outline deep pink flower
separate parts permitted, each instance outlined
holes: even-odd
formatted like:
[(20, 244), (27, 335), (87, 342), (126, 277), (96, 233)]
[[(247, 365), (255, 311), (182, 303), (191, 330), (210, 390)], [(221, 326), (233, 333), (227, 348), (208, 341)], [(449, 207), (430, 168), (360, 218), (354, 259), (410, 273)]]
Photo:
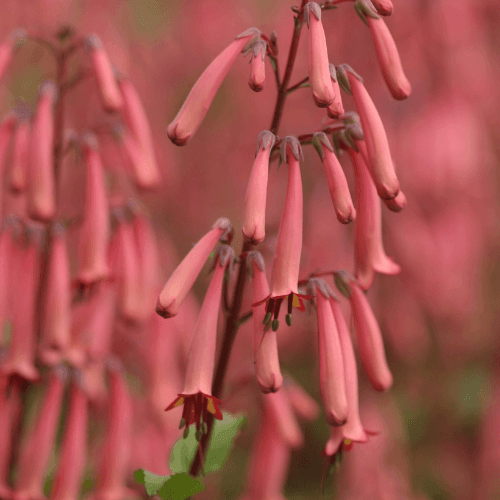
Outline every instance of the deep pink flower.
[(331, 144), (324, 132), (318, 132), (313, 135), (313, 143), (324, 165), (331, 197), (338, 219), (341, 223), (346, 224), (352, 221), (356, 218), (356, 211), (353, 204), (345, 175), (343, 170)]
[(266, 130), (259, 134), (256, 155), (250, 175), (246, 192), (244, 204), (244, 215), (242, 229), (245, 240), (255, 244), (261, 243), (265, 237), (265, 217), (269, 162), (270, 154), (275, 142), (275, 135)]
[(251, 70), (248, 84), (252, 90), (256, 92), (262, 91), (264, 87), (265, 77), (265, 59), (267, 47), (267, 43), (263, 40), (259, 38), (252, 45), (250, 49), (251, 55)]
[(203, 120), (210, 106), (217, 91), (233, 63), (239, 54), (244, 50), (248, 43), (260, 35), (260, 31), (255, 28), (250, 28), (236, 37), (236, 38), (224, 51), (219, 54), (205, 70), (194, 85), (177, 115), (167, 129), (167, 133), (172, 142), (178, 146), (182, 146), (186, 144), (194, 134)]
[(16, 129), (14, 135), (12, 159), (12, 165), (10, 177), (10, 189), (17, 193), (25, 192), (27, 185), (28, 166), (29, 156), (31, 130), (30, 121), (31, 112), (24, 107), (16, 109), (17, 121)]
[(328, 106), (327, 110), (327, 114), (330, 118), (335, 119), (339, 117), (344, 115), (344, 109), (343, 104), (341, 98), (340, 87), (336, 73), (335, 66), (331, 63), (329, 63), (329, 68), (334, 98), (333, 102)]
[(193, 285), (200, 272), (213, 249), (219, 240), (223, 239), (230, 233), (232, 229), (230, 221), (226, 218), (221, 218), (216, 221), (211, 230), (202, 239), (198, 241), (175, 270), (167, 282), (159, 296), (156, 307), (156, 312), (161, 316), (165, 318), (169, 318), (176, 315), (184, 299)]
[(5, 41), (0, 44), (0, 80), (2, 80), (9, 65), (10, 65), (15, 50), (20, 47), (25, 43), (27, 32), (23, 29), (17, 29), (10, 33), (10, 34)]
[(309, 81), (312, 91), (315, 104), (319, 107), (327, 107), (331, 105), (335, 99), (330, 72), (329, 61), (326, 40), (323, 26), (321, 20), (321, 7), (315, 2), (309, 2), (304, 9), (304, 15), (309, 28)]
[(394, 8), (391, 0), (371, 0), (378, 14), (381, 15), (386, 16), (390, 16), (393, 12)]
[(55, 83), (46, 81), (40, 87), (38, 104), (33, 122), (31, 134), (28, 176), (28, 213), (34, 220), (47, 221), (53, 218), (56, 210), (55, 187), (54, 158), (54, 122), (53, 107), (57, 97), (57, 89)]

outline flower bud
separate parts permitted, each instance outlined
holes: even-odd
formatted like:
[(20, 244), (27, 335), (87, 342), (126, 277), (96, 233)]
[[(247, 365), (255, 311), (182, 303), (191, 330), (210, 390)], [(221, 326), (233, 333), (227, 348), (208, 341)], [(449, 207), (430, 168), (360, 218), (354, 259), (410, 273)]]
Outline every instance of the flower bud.
[(331, 81), (334, 95), (334, 99), (332, 103), (328, 106), (327, 110), (327, 114), (330, 118), (335, 119), (344, 114), (344, 110), (341, 98), (340, 87), (336, 73), (335, 66), (330, 62), (329, 66)]
[(251, 54), (251, 70), (248, 84), (252, 90), (256, 92), (262, 91), (264, 87), (265, 77), (265, 58), (267, 47), (267, 43), (261, 39), (257, 39), (250, 48)]
[(371, 0), (378, 14), (384, 16), (390, 16), (393, 12), (394, 8), (391, 0)]
[(394, 212), (399, 212), (404, 208), (405, 208), (407, 204), (407, 200), (402, 190), (400, 190), (397, 196), (394, 198), (390, 200), (383, 200), (386, 207), (390, 210)]

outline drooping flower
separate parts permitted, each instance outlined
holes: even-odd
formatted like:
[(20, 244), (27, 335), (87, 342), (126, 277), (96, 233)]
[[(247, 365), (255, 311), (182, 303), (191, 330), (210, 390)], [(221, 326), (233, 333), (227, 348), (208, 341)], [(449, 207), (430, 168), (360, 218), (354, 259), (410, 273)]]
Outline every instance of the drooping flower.
[(320, 412), (319, 406), (315, 400), (297, 383), (289, 377), (286, 377), (284, 383), (284, 387), (287, 393), (293, 409), (298, 416), (306, 420), (315, 420), (318, 416)]
[(0, 45), (0, 82), (4, 76), (6, 71), (12, 60), (15, 50), (22, 46), (25, 43), (27, 34), (24, 29), (15, 29)]
[(319, 107), (327, 107), (331, 105), (335, 99), (330, 72), (329, 61), (326, 40), (323, 26), (321, 20), (321, 7), (315, 2), (309, 2), (304, 9), (304, 14), (309, 30), (309, 80), (315, 104)]
[(313, 144), (321, 158), (326, 171), (327, 179), (331, 197), (338, 219), (341, 223), (346, 224), (354, 220), (356, 216), (356, 211), (353, 204), (345, 175), (343, 170), (331, 144), (324, 132), (318, 132), (313, 135)]
[(249, 85), (252, 90), (256, 92), (262, 91), (264, 87), (265, 77), (265, 59), (267, 47), (267, 43), (263, 40), (259, 38), (252, 45), (250, 49), (251, 53), (251, 68), (249, 80)]
[(384, 16), (390, 16), (393, 12), (394, 8), (391, 0), (371, 0), (378, 14)]
[(329, 67), (332, 86), (334, 97), (333, 102), (328, 106), (327, 110), (327, 114), (330, 118), (335, 119), (340, 117), (344, 115), (344, 109), (343, 104), (341, 99), (340, 86), (337, 78), (335, 66), (331, 63), (329, 63)]
[(383, 200), (386, 207), (390, 210), (394, 212), (399, 212), (404, 208), (405, 208), (407, 204), (407, 200), (402, 190), (400, 190), (397, 196), (394, 198), (390, 200)]
[(159, 296), (156, 307), (156, 312), (161, 316), (165, 318), (169, 318), (176, 315), (184, 299), (193, 285), (200, 272), (213, 249), (219, 240), (223, 239), (231, 233), (232, 227), (228, 218), (221, 218), (216, 221), (211, 230), (201, 239), (197, 242), (175, 270), (167, 282)]
[(217, 91), (239, 53), (241, 53), (250, 42), (260, 35), (260, 31), (255, 28), (250, 28), (236, 37), (236, 38), (226, 49), (219, 54), (205, 70), (194, 85), (177, 115), (167, 128), (167, 133), (171, 141), (178, 146), (182, 146), (186, 144), (194, 134), (203, 120), (210, 106)]
[(26, 106), (21, 106), (16, 108), (17, 124), (14, 135), (12, 159), (12, 166), (10, 176), (10, 189), (17, 193), (25, 192), (27, 186), (28, 164), (29, 158), (31, 127), (30, 124), (31, 110)]
[(244, 206), (244, 215), (242, 229), (245, 240), (254, 244), (259, 244), (265, 239), (265, 217), (269, 162), (270, 154), (275, 142), (275, 135), (267, 130), (259, 133), (256, 155), (252, 168), (245, 197)]
[[(227, 267), (231, 265), (234, 257), (234, 251), (226, 244), (217, 249), (214, 259), (214, 273), (198, 317), (187, 364), (185, 380), (183, 391), (178, 396), (166, 409), (166, 412), (180, 405), (184, 405), (181, 426), (188, 429), (191, 424), (196, 424), (196, 435), (198, 442), (207, 430), (206, 424), (208, 412), (214, 415), (216, 419), (222, 420), (222, 413), (219, 408), (221, 401), (212, 395), (212, 382), (215, 362), (217, 327), (224, 275)], [(185, 430), (185, 435), (190, 431)]]
[(14, 262), (14, 240), (19, 229), (18, 220), (14, 217), (9, 217), (3, 222), (0, 234), (0, 347), (2, 343), (4, 327), (6, 323), (11, 317), (10, 296), (11, 268)]

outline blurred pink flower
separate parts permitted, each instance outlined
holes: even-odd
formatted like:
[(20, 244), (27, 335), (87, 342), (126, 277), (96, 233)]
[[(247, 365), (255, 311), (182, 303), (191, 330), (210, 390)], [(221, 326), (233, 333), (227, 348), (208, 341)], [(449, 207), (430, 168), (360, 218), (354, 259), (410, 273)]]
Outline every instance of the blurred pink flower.
[(24, 29), (17, 29), (12, 32), (9, 35), (0, 45), (0, 80), (2, 80), (12, 60), (15, 50), (24, 44), (26, 39), (27, 34)]
[(12, 159), (12, 164), (10, 176), (10, 189), (16, 193), (20, 193), (25, 191), (27, 187), (28, 163), (29, 159), (30, 143), (31, 129), (29, 116), (29, 112), (22, 107), (20, 110), (16, 110), (17, 118), (17, 125), (14, 135)]

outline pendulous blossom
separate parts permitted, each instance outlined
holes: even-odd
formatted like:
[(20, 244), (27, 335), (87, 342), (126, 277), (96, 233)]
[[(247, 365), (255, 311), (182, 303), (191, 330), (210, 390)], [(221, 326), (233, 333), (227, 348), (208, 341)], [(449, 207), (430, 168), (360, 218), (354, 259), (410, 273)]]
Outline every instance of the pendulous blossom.
[(375, 8), (378, 14), (384, 16), (390, 16), (393, 12), (394, 8), (391, 0), (371, 0), (373, 5)]
[(309, 2), (304, 9), (304, 14), (309, 30), (309, 57), (308, 61), (309, 67), (309, 80), (312, 91), (314, 101), (317, 106), (322, 108), (329, 107), (334, 101), (335, 97), (330, 72), (328, 53), (324, 29), (321, 20), (321, 7), (315, 2)]
[(27, 187), (27, 180), (30, 145), (31, 128), (30, 124), (31, 110), (24, 105), (16, 109), (17, 125), (14, 134), (12, 161), (12, 166), (10, 176), (10, 189), (16, 193), (20, 193), (25, 191)]
[(250, 28), (236, 37), (236, 38), (224, 51), (219, 54), (205, 70), (194, 85), (177, 115), (167, 128), (167, 132), (168, 136), (173, 143), (179, 146), (185, 145), (191, 138), (201, 124), (211, 104), (216, 93), (236, 58), (245, 48), (251, 41), (260, 36), (260, 31), (255, 28)]
[(356, 218), (356, 211), (353, 204), (345, 175), (343, 170), (331, 144), (324, 132), (318, 132), (313, 135), (313, 144), (321, 158), (326, 172), (329, 189), (331, 197), (338, 219), (341, 223), (346, 224), (352, 221)]
[(251, 57), (250, 63), (251, 67), (249, 82), (248, 82), (251, 89), (256, 92), (259, 92), (263, 90), (265, 81), (265, 58), (267, 47), (267, 43), (263, 40), (259, 38), (252, 45), (250, 49)]
[(315, 420), (318, 416), (320, 412), (319, 406), (315, 400), (298, 384), (289, 377), (286, 377), (284, 387), (288, 395), (289, 399), (293, 409), (298, 416), (306, 420)]
[(223, 239), (231, 233), (232, 227), (228, 218), (221, 218), (216, 221), (211, 230), (202, 239), (197, 242), (175, 270), (165, 285), (158, 299), (156, 307), (156, 312), (161, 316), (165, 318), (170, 318), (177, 314), (182, 303), (194, 283), (210, 254), (219, 240)]
[(340, 87), (336, 73), (335, 66), (331, 63), (329, 63), (329, 67), (332, 86), (334, 95), (334, 99), (332, 103), (328, 106), (327, 110), (327, 114), (330, 118), (335, 119), (339, 117), (344, 115), (344, 111), (343, 104), (341, 98)]
[(22, 46), (25, 43), (27, 34), (24, 29), (15, 29), (0, 45), (0, 81), (2, 80), (6, 72), (6, 71), (12, 60), (15, 50)]
[(383, 200), (386, 207), (390, 210), (394, 212), (399, 212), (404, 208), (405, 208), (407, 204), (407, 200), (402, 190), (400, 190), (397, 196), (394, 198), (390, 200)]
[(259, 134), (256, 155), (252, 168), (246, 192), (244, 203), (244, 214), (242, 230), (245, 241), (255, 244), (261, 243), (265, 237), (265, 214), (270, 154), (275, 142), (275, 135), (269, 131), (265, 130)]
[(208, 412), (213, 414), (216, 419), (222, 420), (222, 413), (219, 408), (220, 400), (212, 396), (212, 382), (215, 362), (216, 348), (217, 322), (219, 313), (223, 281), (226, 268), (232, 266), (234, 255), (233, 249), (227, 245), (223, 245), (217, 249), (213, 262), (215, 267), (213, 276), (201, 308), (196, 325), (187, 364), (184, 389), (178, 396), (166, 409), (167, 411), (184, 404), (181, 427), (185, 427), (185, 437), (191, 424), (196, 424), (196, 437), (199, 442), (202, 435), (207, 432), (206, 424)]

